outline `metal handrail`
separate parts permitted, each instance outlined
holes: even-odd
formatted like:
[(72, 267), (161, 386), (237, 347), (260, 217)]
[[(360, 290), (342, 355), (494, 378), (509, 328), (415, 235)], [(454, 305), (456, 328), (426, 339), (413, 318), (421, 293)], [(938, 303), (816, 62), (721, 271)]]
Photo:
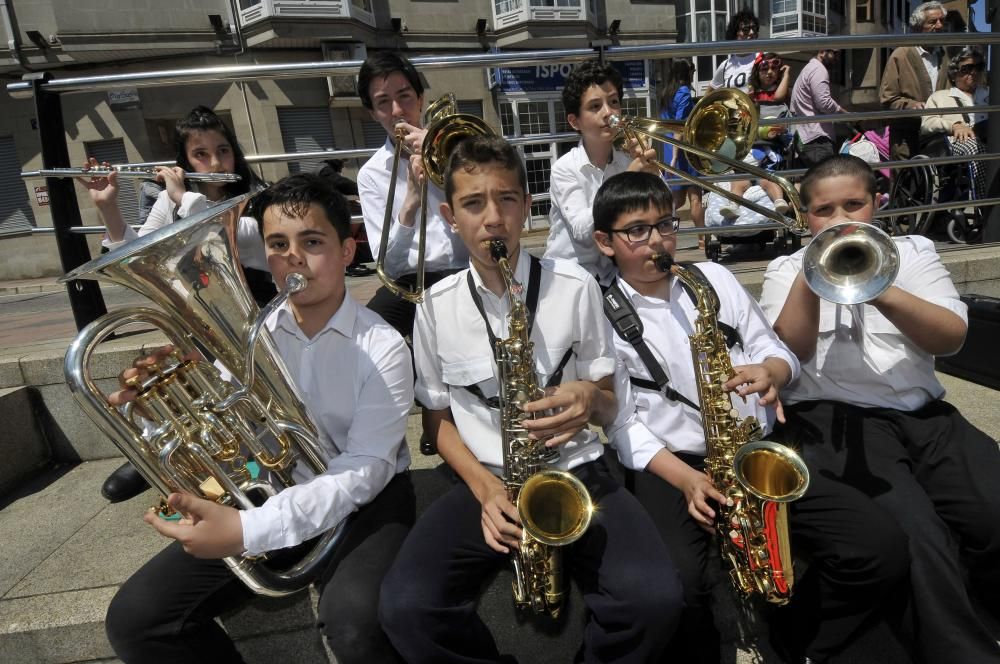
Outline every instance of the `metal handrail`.
[[(290, 78), (356, 75), (363, 61), (349, 61), (248, 65), (196, 68), (55, 79), (43, 83), (41, 87), (45, 92), (72, 93), (123, 88), (143, 88), (178, 84), (201, 84)], [(509, 67), (536, 64), (571, 64), (586, 61), (602, 53), (605, 58), (616, 60), (643, 58), (651, 59), (706, 55), (746, 53), (747, 41), (736, 40), (699, 44), (689, 43), (566, 49), (495, 53), (478, 53), (442, 56), (419, 56), (410, 60), (420, 71), (461, 67)], [(892, 47), (914, 45), (931, 46), (992, 44), (998, 40), (989, 33), (939, 33), (896, 35), (881, 34), (823, 37), (823, 44), (843, 49)], [(753, 50), (783, 52), (816, 50), (817, 38), (773, 38), (753, 40)], [(18, 82), (7, 85), (8, 94), (16, 98), (31, 97), (31, 83)]]

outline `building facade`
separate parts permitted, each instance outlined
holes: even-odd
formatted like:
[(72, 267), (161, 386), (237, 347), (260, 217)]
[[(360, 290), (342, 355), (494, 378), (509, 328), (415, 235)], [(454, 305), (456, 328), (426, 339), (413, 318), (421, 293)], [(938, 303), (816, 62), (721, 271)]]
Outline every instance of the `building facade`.
[[(48, 71), (56, 78), (220, 66), (358, 60), (378, 49), (400, 49), (410, 56), (458, 54), (585, 47), (601, 44), (630, 45), (724, 40), (725, 24), (745, 0), (304, 0), (176, 0), (160, 4), (144, 0), (6, 0), (0, 6), (0, 71), (9, 83), (30, 72)], [(263, 80), (229, 84), (181, 84), (151, 88), (103, 90), (61, 96), (71, 164), (83, 164), (88, 155), (114, 163), (135, 163), (173, 159), (172, 125), (197, 104), (210, 106), (231, 122), (247, 155), (374, 147), (384, 143), (384, 132), (362, 107), (351, 76)], [(2, 92), (0, 100), (0, 278), (27, 278), (61, 273), (52, 235), (32, 234), (30, 229), (51, 226), (44, 180), (21, 180), (19, 172), (41, 168), (38, 128), (32, 100), (14, 99)], [(456, 68), (425, 71), (428, 102), (449, 91), (457, 95), (460, 111), (479, 115), (509, 137), (544, 137), (568, 130), (558, 91), (569, 68), (553, 64), (507, 69)], [(753, 0), (749, 4), (761, 18), (761, 37), (840, 34), (856, 29), (865, 2), (874, 3), (875, 24), (884, 30), (883, 0), (848, 0), (852, 10), (844, 12), (844, 0)], [(626, 80), (625, 107), (628, 114), (656, 116), (656, 94), (670, 63), (662, 59), (618, 63)], [(533, 194), (547, 193), (549, 168), (573, 143), (544, 142), (523, 147)], [(318, 161), (268, 162), (259, 167), (264, 179), (275, 180), (290, 172), (317, 169)], [(698, 86), (705, 87), (721, 55), (698, 58)], [(137, 207), (135, 182), (122, 185), (121, 204), (127, 219)], [(100, 225), (99, 217), (81, 187), (77, 189), (84, 224)], [(532, 228), (546, 225), (547, 202), (534, 205)], [(874, 63), (868, 63), (862, 81), (877, 80)], [(353, 162), (345, 170), (350, 176), (361, 163)]]

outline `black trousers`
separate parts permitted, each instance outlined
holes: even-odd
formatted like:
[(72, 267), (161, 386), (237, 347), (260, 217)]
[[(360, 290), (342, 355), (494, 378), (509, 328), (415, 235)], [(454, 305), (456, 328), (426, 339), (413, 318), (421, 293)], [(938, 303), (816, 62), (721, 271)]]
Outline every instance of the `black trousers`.
[(833, 144), (829, 138), (825, 137), (819, 137), (808, 143), (801, 145), (798, 150), (798, 155), (799, 167), (805, 168), (809, 168), (817, 164), (835, 153)]
[[(680, 583), (676, 571), (649, 517), (632, 495), (612, 478), (602, 460), (581, 465), (572, 471), (584, 483), (598, 507), (587, 532), (578, 541), (563, 548), (565, 572), (577, 582), (589, 611), (579, 662), (654, 662), (674, 631), (682, 604)], [(407, 539), (382, 586), (379, 612), (383, 627), (400, 654), (409, 664), (501, 662), (494, 639), (475, 611), (483, 578), (498, 567), (508, 565), (510, 556), (490, 550), (482, 535), (481, 506), (465, 483), (458, 483), (424, 512)]]
[[(217, 664), (221, 662), (244, 662), (230, 639), (214, 618), (250, 601), (255, 595), (229, 571), (222, 561), (198, 559), (185, 553), (179, 543), (174, 541), (127, 580), (111, 602), (106, 619), (106, 632), (118, 658), (129, 664)], [(401, 661), (383, 634), (377, 620), (378, 586), (415, 519), (415, 498), (408, 472), (396, 476), (374, 501), (360, 509), (349, 522), (341, 544), (317, 584), (321, 590), (318, 627), (341, 664)]]
[[(933, 664), (948, 662), (1000, 663), (1000, 648), (971, 605), (961, 559), (967, 563), (971, 585), (994, 607), (1000, 592), (1000, 496), (996, 490), (1000, 469), (1000, 450), (994, 440), (968, 423), (952, 405), (939, 400), (911, 413), (881, 408), (861, 408), (837, 402), (805, 402), (785, 409), (790, 430), (802, 446), (802, 452), (814, 475), (854, 487), (892, 517), (907, 537), (911, 571), (910, 578), (914, 636), (918, 659)], [(869, 526), (857, 526), (857, 541), (866, 541), (874, 535)]]
[[(367, 305), (369, 309), (377, 313), (405, 338), (410, 337), (412, 333), (416, 309), (416, 305), (394, 294), (383, 285), (375, 293)], [(424, 279), (425, 288), (429, 288), (445, 277), (459, 270), (444, 270), (446, 271), (425, 272)], [(416, 282), (416, 275), (410, 274), (397, 278), (396, 282), (406, 287), (413, 287)]]
[[(905, 537), (888, 514), (871, 506), (871, 500), (853, 488), (814, 474), (805, 496), (791, 504), (789, 519), (793, 556), (808, 558), (813, 592), (805, 592), (800, 583), (795, 586), (792, 605), (781, 610), (796, 618), (807, 612), (814, 619), (797, 621), (794, 634), (780, 635), (791, 642), (789, 651), (802, 653), (821, 661), (845, 646), (853, 636), (879, 616), (883, 600), (905, 581), (908, 573)], [(711, 590), (704, 581), (709, 546), (718, 546), (713, 537), (700, 528), (689, 514), (683, 493), (655, 475), (635, 472), (635, 494), (652, 516), (682, 577), (686, 606), (680, 629), (668, 648), (666, 661), (719, 662), (719, 639), (711, 620), (709, 602)], [(685, 463), (702, 472), (705, 466), (702, 455), (677, 454)], [(858, 531), (869, 534), (862, 541), (857, 538)]]

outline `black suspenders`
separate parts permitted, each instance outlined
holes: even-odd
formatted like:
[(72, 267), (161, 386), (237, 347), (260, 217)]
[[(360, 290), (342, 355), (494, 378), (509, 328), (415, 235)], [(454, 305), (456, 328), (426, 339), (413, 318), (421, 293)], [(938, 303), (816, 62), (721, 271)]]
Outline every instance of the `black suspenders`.
[[(530, 260), (528, 286), (525, 300), (528, 322), (528, 336), (530, 336), (533, 326), (539, 296), (541, 276), (541, 263), (539, 259), (525, 251), (524, 255), (528, 256)], [(497, 339), (487, 318), (482, 300), (476, 288), (471, 269), (467, 274), (467, 284), (473, 300), (483, 319), (489, 337), (491, 350), (495, 357)], [(559, 364), (546, 384), (546, 388), (560, 384), (565, 367), (574, 352), (570, 347), (561, 359)], [(486, 398), (478, 384), (466, 386), (461, 386), (489, 407), (495, 409), (499, 407), (499, 396)]]

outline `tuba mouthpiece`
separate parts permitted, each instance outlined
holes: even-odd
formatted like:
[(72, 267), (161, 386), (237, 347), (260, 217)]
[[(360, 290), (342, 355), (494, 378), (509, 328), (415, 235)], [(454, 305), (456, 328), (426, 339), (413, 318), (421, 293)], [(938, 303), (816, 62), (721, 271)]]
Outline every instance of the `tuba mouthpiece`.
[(291, 273), (286, 276), (285, 288), (286, 292), (290, 295), (301, 291), (305, 289), (309, 281), (301, 274), (297, 273)]

